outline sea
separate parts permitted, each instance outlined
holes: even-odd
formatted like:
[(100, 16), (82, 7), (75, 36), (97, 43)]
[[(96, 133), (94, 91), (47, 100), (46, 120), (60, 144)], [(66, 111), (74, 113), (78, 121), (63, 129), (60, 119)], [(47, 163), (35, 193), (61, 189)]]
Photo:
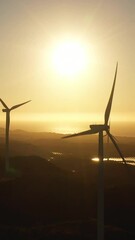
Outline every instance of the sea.
[[(118, 162), (122, 164), (125, 164), (121, 158), (116, 158), (118, 157), (112, 158), (114, 157), (107, 157), (109, 158), (104, 158), (104, 161), (107, 161)], [(57, 156), (61, 156), (64, 154), (61, 152), (52, 152), (51, 158), (50, 156), (48, 159), (49, 163), (51, 161), (55, 161), (55, 157)], [(125, 157), (125, 160), (127, 164), (135, 166), (135, 157)], [(95, 158), (90, 158), (90, 161), (98, 162), (99, 160), (99, 158), (97, 157), (93, 157)]]

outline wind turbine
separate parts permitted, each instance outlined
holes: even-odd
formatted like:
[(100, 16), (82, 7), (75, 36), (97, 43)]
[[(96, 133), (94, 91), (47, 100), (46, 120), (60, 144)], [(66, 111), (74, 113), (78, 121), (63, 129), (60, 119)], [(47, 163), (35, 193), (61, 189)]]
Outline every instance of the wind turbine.
[(104, 238), (104, 167), (103, 160), (104, 156), (103, 149), (103, 132), (105, 131), (108, 136), (114, 145), (117, 151), (125, 164), (126, 164), (126, 162), (123, 155), (114, 138), (110, 132), (110, 128), (108, 123), (110, 115), (115, 86), (116, 80), (117, 75), (118, 63), (117, 63), (115, 72), (113, 84), (111, 92), (109, 99), (104, 115), (104, 124), (92, 125), (90, 125), (90, 130), (85, 131), (78, 133), (62, 137), (64, 138), (68, 138), (80, 136), (85, 135), (97, 134), (98, 132), (98, 156), (99, 160), (98, 177), (98, 197), (97, 216), (97, 240), (103, 240)]
[(8, 172), (10, 168), (9, 167), (9, 137), (10, 121), (10, 112), (15, 109), (31, 101), (31, 100), (24, 102), (20, 104), (15, 105), (10, 108), (8, 108), (8, 107), (2, 99), (0, 99), (0, 101), (2, 104), (4, 108), (4, 109), (1, 110), (6, 113), (6, 134), (5, 145), (6, 143), (5, 152), (5, 167), (7, 172)]

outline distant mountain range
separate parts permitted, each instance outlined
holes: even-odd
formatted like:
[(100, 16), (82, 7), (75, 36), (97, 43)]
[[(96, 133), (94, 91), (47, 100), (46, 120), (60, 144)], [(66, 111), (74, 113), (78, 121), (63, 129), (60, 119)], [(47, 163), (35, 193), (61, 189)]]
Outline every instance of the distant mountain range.
[[(84, 159), (88, 161), (92, 158), (97, 156), (97, 151), (98, 141), (97, 136), (93, 135), (89, 136), (84, 136), (76, 138), (68, 139), (61, 139), (63, 134), (52, 133), (46, 132), (31, 132), (20, 130), (15, 130), (10, 132), (10, 156), (37, 156), (45, 158), (49, 161), (54, 162), (57, 166), (68, 169), (72, 170), (73, 168), (78, 169), (79, 165), (79, 160), (81, 165), (81, 163)], [(135, 157), (135, 138), (131, 137), (116, 137), (116, 138), (125, 157)], [(118, 156), (111, 142), (108, 147), (106, 136), (104, 139), (105, 144), (103, 145), (105, 146), (104, 150), (106, 157), (109, 155), (109, 157), (118, 157)], [(4, 146), (5, 130), (2, 128), (0, 128), (0, 156), (4, 157)], [(74, 161), (70, 160), (74, 157)]]
[[(11, 130), (10, 133), (11, 137), (17, 139), (22, 139), (20, 140), (27, 139), (40, 139), (44, 138), (55, 139), (60, 139), (65, 134), (61, 134), (52, 132), (32, 132), (26, 131), (19, 129), (15, 129), (17, 130)], [(92, 136), (86, 136), (70, 139), (72, 141), (79, 142), (77, 141), (86, 142), (91, 142), (96, 141), (97, 137), (94, 135), (90, 135)], [(121, 143), (135, 143), (135, 137), (131, 137), (115, 136)], [(0, 136), (3, 137), (5, 133), (5, 129), (4, 128), (0, 128)]]

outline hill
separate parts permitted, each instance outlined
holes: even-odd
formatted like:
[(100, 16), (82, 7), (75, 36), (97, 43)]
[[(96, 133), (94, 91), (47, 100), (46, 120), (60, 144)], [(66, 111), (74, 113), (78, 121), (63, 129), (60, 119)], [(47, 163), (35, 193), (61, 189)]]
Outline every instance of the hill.
[[(97, 156), (97, 136), (82, 138), (67, 139), (65, 140), (60, 138), (64, 135), (52, 133), (40, 133), (20, 131), (21, 130), (11, 131), (10, 140), (10, 164), (16, 171), (15, 176), (6, 176), (4, 170), (4, 129), (0, 129), (1, 136), (0, 141), (0, 213), (0, 235), (1, 239), (36, 239), (46, 239), (50, 240), (55, 239), (63, 240), (72, 239), (96, 239), (97, 198), (97, 185), (98, 163), (90, 161), (93, 156)], [(135, 199), (135, 185), (134, 181), (135, 173), (135, 167), (131, 165), (127, 167), (121, 163), (106, 161), (104, 165), (105, 195), (105, 240), (114, 240), (121, 239), (126, 240), (135, 239), (135, 220), (134, 222), (135, 209), (134, 205)], [(135, 150), (134, 148), (135, 138), (118, 137), (120, 147), (125, 156), (135, 156)], [(110, 143), (109, 150), (110, 155), (116, 157), (117, 155), (112, 145)], [(108, 151), (108, 146), (104, 138), (105, 146), (104, 150), (107, 157)]]
[[(11, 131), (10, 136), (10, 156), (29, 156), (34, 155), (39, 156), (45, 158), (50, 161), (51, 161), (60, 167), (69, 169), (69, 161), (70, 163), (70, 170), (74, 169), (74, 165), (78, 169), (78, 159), (82, 159), (79, 161), (83, 161), (83, 159), (88, 160), (93, 157), (97, 156), (98, 146), (98, 141), (97, 136), (88, 136), (69, 139), (61, 139), (62, 134), (40, 132), (28, 132), (20, 130), (14, 130), (16, 131)], [(119, 145), (125, 157), (135, 157), (135, 147), (134, 149), (135, 142), (135, 138), (123, 137), (116, 137)], [(109, 157), (119, 157), (114, 147), (110, 142), (109, 147), (105, 137), (104, 139), (104, 153), (107, 158), (109, 153)], [(0, 156), (4, 157), (4, 129), (0, 129), (1, 136), (0, 141), (1, 142), (0, 147)], [(70, 160), (72, 155), (74, 159), (74, 164), (77, 160), (77, 163), (72, 165)]]
[[(1, 170), (0, 175), (0, 213), (0, 236), (5, 235), (9, 240), (14, 234), (14, 239), (44, 239), (81, 239), (82, 235), (84, 240), (91, 236), (91, 239), (96, 239), (97, 196), (97, 163), (89, 163), (89, 165), (85, 165), (77, 172), (64, 171), (51, 163), (40, 157), (33, 156), (25, 157), (15, 157), (11, 158), (11, 164), (17, 171), (17, 177), (6, 177)], [(135, 173), (135, 169), (132, 165), (127, 169), (123, 164), (106, 162), (104, 168), (105, 166), (105, 229), (106, 239), (134, 239), (135, 235), (134, 228), (135, 224), (134, 220), (135, 210), (134, 204), (135, 200), (135, 185), (134, 181)]]

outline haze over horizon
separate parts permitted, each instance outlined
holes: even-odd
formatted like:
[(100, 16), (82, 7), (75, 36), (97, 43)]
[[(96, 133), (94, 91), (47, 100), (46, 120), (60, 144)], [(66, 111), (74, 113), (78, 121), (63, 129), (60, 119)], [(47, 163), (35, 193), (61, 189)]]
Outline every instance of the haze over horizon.
[[(89, 119), (82, 119), (82, 121), (76, 121), (78, 120), (72, 118), (72, 116), (70, 120), (67, 120), (65, 117), (65, 120), (54, 118), (53, 117), (49, 119), (47, 118), (45, 118), (40, 121), (41, 120), (29, 121), (21, 121), (23, 120), (18, 121), (12, 117), (11, 122), (11, 131), (14, 130), (21, 130), (31, 132), (48, 132), (64, 134), (70, 134), (75, 133), (89, 129), (89, 125), (92, 124), (96, 124), (96, 122), (94, 121), (89, 121)], [(121, 122), (112, 121), (110, 124), (111, 130), (114, 136), (134, 137), (135, 137), (135, 126), (134, 122)], [(0, 128), (5, 128), (5, 121), (1, 121), (0, 126)], [(98, 121), (97, 124), (99, 123), (103, 123), (100, 121)]]
[[(82, 130), (87, 129), (90, 124), (103, 122), (104, 113), (111, 89), (113, 81), (116, 63), (119, 62), (118, 72), (110, 120), (111, 124), (112, 132), (117, 135), (135, 136), (135, 103), (134, 99), (135, 79), (135, 53), (134, 49), (135, 37), (135, 30), (134, 26), (135, 20), (135, 2), (126, 0), (113, 1), (109, 0), (85, 1), (77, 0), (72, 1), (46, 0), (25, 0), (23, 1), (13, 0), (0, 1), (0, 24), (1, 32), (0, 49), (1, 53), (0, 58), (1, 98), (5, 101), (7, 105), (11, 106), (32, 99), (30, 103), (20, 109), (15, 110), (12, 114), (11, 119), (11, 129), (20, 128), (28, 130), (44, 131), (63, 132), (75, 132)], [(1, 126), (4, 126), (5, 115), (1, 112)]]

